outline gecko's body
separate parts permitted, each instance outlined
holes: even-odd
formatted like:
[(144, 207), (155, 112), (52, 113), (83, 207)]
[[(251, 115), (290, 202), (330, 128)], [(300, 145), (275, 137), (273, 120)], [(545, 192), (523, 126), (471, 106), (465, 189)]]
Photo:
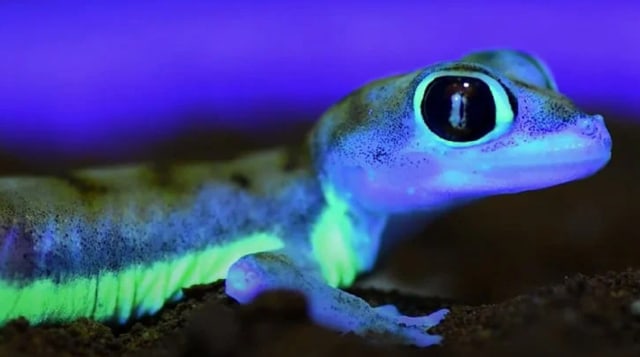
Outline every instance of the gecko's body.
[(445, 309), (424, 317), (408, 318), (390, 307), (372, 308), (361, 299), (335, 288), (350, 285), (358, 274), (374, 267), (386, 223), (393, 215), (417, 212), (434, 212), (478, 198), (545, 187), (589, 176), (607, 164), (612, 143), (601, 117), (585, 115), (558, 93), (547, 69), (533, 57), (514, 51), (474, 53), (461, 61), (437, 64), (409, 74), (380, 80), (358, 90), (328, 110), (309, 136), (308, 149), (297, 151), (280, 149), (249, 155), (227, 163), (205, 163), (159, 168), (144, 166), (85, 170), (59, 177), (9, 177), (0, 179), (0, 324), (22, 315), (35, 323), (68, 321), (79, 317), (123, 321), (156, 311), (168, 300), (180, 298), (182, 288), (226, 278), (226, 292), (241, 302), (248, 302), (262, 291), (282, 288), (299, 290), (308, 297), (311, 315), (317, 322), (341, 331), (351, 331), (377, 339), (421, 345), (436, 343), (440, 338), (425, 332), (445, 315)]

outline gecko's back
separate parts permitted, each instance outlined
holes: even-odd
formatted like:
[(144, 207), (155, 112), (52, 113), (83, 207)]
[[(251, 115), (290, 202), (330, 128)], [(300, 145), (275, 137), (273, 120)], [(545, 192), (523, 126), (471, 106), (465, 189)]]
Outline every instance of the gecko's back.
[[(285, 151), (272, 151), (223, 164), (205, 163), (167, 167), (137, 166), (84, 170), (57, 177), (9, 177), (0, 179), (0, 315), (0, 321), (23, 314), (33, 320), (44, 319), (61, 320), (35, 311), (43, 306), (33, 305), (41, 294), (50, 296), (51, 314), (64, 314), (66, 320), (75, 316), (87, 316), (100, 319), (111, 316), (124, 320), (134, 311), (136, 315), (156, 311), (167, 298), (180, 295), (180, 288), (223, 278), (230, 264), (245, 254), (279, 248), (296, 240), (302, 242), (311, 220), (322, 207), (323, 199), (316, 182), (305, 169), (283, 170)], [(65, 299), (76, 312), (58, 311), (59, 299)], [(256, 170), (260, 170), (260, 182), (252, 182)], [(296, 210), (282, 210), (296, 204)], [(80, 307), (76, 301), (86, 301)], [(315, 197), (308, 193), (319, 192)]]

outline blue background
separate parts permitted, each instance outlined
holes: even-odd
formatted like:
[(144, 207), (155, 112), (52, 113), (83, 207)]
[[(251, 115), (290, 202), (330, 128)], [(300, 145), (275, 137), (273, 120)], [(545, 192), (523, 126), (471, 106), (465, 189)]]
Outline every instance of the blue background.
[(587, 110), (640, 118), (640, 42), (639, 37), (640, 2), (624, 1), (590, 2), (581, 1), (522, 3), (507, 1), (480, 2), (476, 1), (341, 2), (244, 1), (160, 2), (52, 2), (18, 1), (0, 3), (0, 151), (23, 156), (55, 159), (80, 156), (96, 159), (125, 156), (155, 146), (183, 132), (233, 130), (248, 133), (259, 133), (282, 129), (283, 123), (310, 124), (329, 104), (371, 79), (428, 65), (435, 61), (454, 59), (472, 50), (509, 46), (539, 54), (555, 72), (560, 89)]

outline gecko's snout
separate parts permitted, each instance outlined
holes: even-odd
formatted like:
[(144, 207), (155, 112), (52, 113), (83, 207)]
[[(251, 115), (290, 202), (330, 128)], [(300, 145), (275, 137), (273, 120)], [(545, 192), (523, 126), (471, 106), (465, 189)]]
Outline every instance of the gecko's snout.
[(547, 187), (590, 176), (602, 169), (610, 160), (611, 154), (612, 140), (601, 115), (590, 115), (579, 113), (577, 118), (570, 120), (560, 129), (550, 132), (546, 130), (541, 130), (536, 134), (531, 134), (535, 139), (525, 136), (515, 139), (515, 144), (507, 151), (497, 151), (490, 172), (486, 173), (489, 181), (503, 182), (507, 192), (516, 192)]
[(602, 115), (596, 114), (583, 116), (577, 119), (574, 129), (576, 135), (575, 144), (567, 150), (575, 150), (575, 157), (579, 162), (583, 157), (585, 161), (590, 161), (601, 162), (601, 167), (609, 161), (611, 154), (612, 142), (611, 137), (607, 129)]
[(577, 123), (577, 127), (582, 135), (590, 136), (595, 134), (598, 130), (598, 125), (604, 122), (603, 116), (599, 115), (595, 115), (591, 117), (585, 117), (578, 119)]

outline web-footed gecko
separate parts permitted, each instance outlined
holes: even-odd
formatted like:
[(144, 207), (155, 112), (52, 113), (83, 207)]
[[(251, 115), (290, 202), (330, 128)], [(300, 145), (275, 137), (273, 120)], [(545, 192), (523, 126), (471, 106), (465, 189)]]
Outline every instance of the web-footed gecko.
[(426, 332), (446, 315), (445, 308), (423, 317), (405, 317), (392, 306), (371, 307), (363, 300), (337, 288), (351, 285), (358, 274), (373, 269), (386, 225), (392, 217), (415, 212), (431, 213), (487, 196), (538, 189), (586, 177), (601, 169), (610, 159), (611, 139), (601, 116), (584, 114), (558, 92), (553, 76), (539, 59), (525, 53), (505, 50), (472, 53), (460, 60), (435, 64), (411, 73), (374, 81), (349, 95), (329, 109), (309, 134), (306, 146), (298, 151), (279, 149), (248, 155), (227, 163), (194, 163), (171, 166), (163, 176), (148, 165), (79, 170), (62, 177), (6, 177), (0, 179), (0, 324), (22, 315), (33, 323), (66, 322), (82, 316), (105, 321), (123, 322), (158, 311), (166, 301), (180, 299), (182, 288), (226, 278), (226, 293), (244, 304), (263, 291), (282, 288), (300, 291), (308, 298), (310, 316), (319, 323), (339, 331), (353, 331), (374, 340), (425, 346), (440, 342), (440, 337)]

